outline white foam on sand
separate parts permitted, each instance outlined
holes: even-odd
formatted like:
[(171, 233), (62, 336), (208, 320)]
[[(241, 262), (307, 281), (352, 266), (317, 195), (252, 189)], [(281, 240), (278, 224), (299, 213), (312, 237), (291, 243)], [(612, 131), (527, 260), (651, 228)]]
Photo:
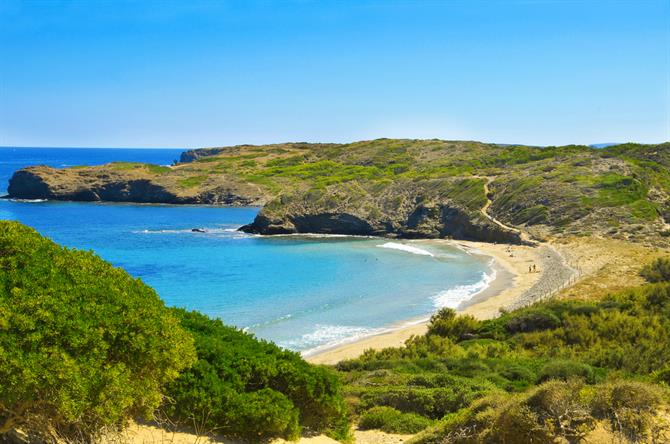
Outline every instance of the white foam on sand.
[(334, 347), (359, 340), (363, 338), (389, 331), (389, 329), (360, 327), (354, 326), (317, 324), (314, 331), (304, 334), (300, 338), (282, 343), (281, 345), (290, 349), (304, 350), (301, 355), (308, 356), (317, 353), (321, 350)]
[(488, 273), (482, 272), (482, 279), (476, 283), (465, 285), (460, 285), (443, 291), (437, 294), (432, 297), (433, 303), (436, 308), (456, 308), (462, 303), (470, 299), (476, 295), (487, 289), (496, 278), (496, 272), (494, 268)]
[(422, 255), (427, 256), (434, 257), (434, 254), (427, 250), (405, 244), (393, 242), (387, 242), (377, 246), (377, 247), (397, 250), (413, 254)]

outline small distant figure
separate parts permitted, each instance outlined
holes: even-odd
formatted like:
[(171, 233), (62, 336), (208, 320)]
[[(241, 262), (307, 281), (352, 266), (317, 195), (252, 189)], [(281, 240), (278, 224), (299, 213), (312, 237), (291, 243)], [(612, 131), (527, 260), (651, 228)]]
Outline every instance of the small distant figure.
[(529, 264), (529, 273), (532, 273), (532, 268)]
[(534, 263), (532, 266), (533, 272), (536, 272), (536, 266)]
[(206, 231), (205, 229), (199, 228), (195, 228), (191, 229), (192, 232), (203, 233), (207, 232)]

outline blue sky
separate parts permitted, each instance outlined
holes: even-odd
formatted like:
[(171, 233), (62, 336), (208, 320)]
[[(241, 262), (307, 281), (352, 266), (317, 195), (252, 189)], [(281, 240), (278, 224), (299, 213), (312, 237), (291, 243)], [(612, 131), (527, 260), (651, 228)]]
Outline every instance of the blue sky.
[(670, 140), (670, 0), (611, 0), (275, 1), (24, 1), (0, 0), (0, 146), (74, 146), (191, 147), (291, 141), (339, 142), (386, 137), (462, 139), (507, 143), (552, 144), (636, 141), (649, 143)]

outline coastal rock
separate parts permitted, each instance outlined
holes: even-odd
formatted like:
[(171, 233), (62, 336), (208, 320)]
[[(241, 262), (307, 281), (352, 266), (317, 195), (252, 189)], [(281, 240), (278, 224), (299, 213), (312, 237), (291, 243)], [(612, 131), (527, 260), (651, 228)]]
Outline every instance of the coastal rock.
[[(240, 227), (242, 231), (264, 235), (310, 233), (379, 236), (398, 238), (450, 238), (491, 242), (524, 243), (517, 232), (500, 227), (481, 215), (478, 207), (467, 208), (448, 197), (438, 190), (448, 189), (450, 184), (441, 182), (439, 188), (434, 181), (413, 183), (403, 182), (388, 185), (384, 190), (360, 188), (354, 194), (339, 186), (333, 186), (321, 191), (311, 190), (291, 195), (284, 195), (264, 207), (251, 224)], [(459, 186), (454, 182), (453, 187)]]
[(188, 150), (181, 153), (179, 161), (181, 163), (190, 163), (202, 158), (210, 156), (214, 156), (223, 152), (226, 148), (205, 148), (199, 149)]
[(41, 199), (83, 201), (98, 201), (171, 204), (214, 204), (240, 206), (258, 205), (263, 203), (264, 195), (256, 188), (237, 184), (233, 182), (221, 183), (211, 181), (204, 187), (180, 187), (179, 182), (167, 177), (163, 179), (154, 177), (139, 169), (114, 168), (114, 164), (82, 169), (57, 169), (45, 166), (30, 167), (17, 171), (10, 180), (8, 190), (9, 197), (20, 199)]

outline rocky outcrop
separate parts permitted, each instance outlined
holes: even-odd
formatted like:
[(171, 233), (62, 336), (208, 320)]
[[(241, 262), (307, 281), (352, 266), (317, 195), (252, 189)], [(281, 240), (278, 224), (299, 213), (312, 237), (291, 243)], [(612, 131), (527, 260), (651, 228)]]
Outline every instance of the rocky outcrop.
[(44, 166), (24, 168), (16, 172), (10, 180), (8, 190), (9, 197), (19, 199), (39, 199), (85, 201), (131, 202), (138, 203), (181, 204), (211, 204), (245, 206), (263, 204), (264, 195), (252, 187), (238, 186), (234, 183), (222, 184), (213, 183), (209, 186), (190, 189), (181, 187), (173, 180), (163, 180), (139, 171), (130, 171), (99, 167), (83, 169), (56, 169)]
[(214, 156), (219, 154), (227, 150), (231, 150), (228, 148), (204, 148), (200, 149), (187, 150), (181, 153), (179, 163), (190, 163), (195, 161), (204, 157)]
[(459, 203), (453, 199), (437, 192), (434, 182), (399, 182), (388, 185), (384, 190), (359, 188), (353, 192), (335, 186), (320, 192), (312, 190), (281, 197), (265, 206), (252, 223), (241, 228), (245, 232), (268, 235), (308, 233), (377, 236), (400, 238), (449, 238), (490, 242), (523, 243), (518, 232), (500, 227), (482, 215), (476, 205), (470, 208)]
[[(390, 219), (370, 220), (354, 214), (342, 213), (316, 212), (309, 214), (289, 214), (282, 218), (271, 217), (262, 210), (252, 223), (239, 228), (244, 232), (267, 235), (308, 233), (377, 236), (400, 238), (444, 238), (520, 244), (524, 243), (517, 232), (502, 229), (486, 220), (473, 217), (460, 209), (444, 206), (435, 213), (431, 211), (428, 217), (421, 220), (421, 225), (416, 225), (412, 219), (401, 217)], [(423, 212), (423, 208), (417, 208), (417, 212)]]

